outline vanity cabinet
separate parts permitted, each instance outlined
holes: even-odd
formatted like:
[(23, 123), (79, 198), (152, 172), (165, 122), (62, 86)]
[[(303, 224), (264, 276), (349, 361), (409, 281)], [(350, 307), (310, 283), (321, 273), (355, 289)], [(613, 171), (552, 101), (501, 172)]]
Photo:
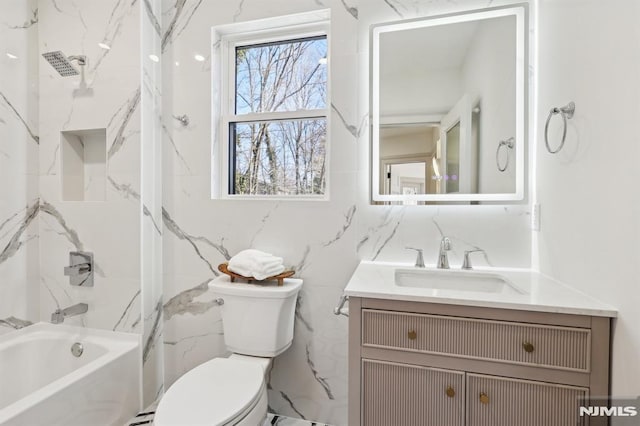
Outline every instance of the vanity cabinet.
[(350, 297), (349, 388), (349, 425), (378, 426), (442, 426), (542, 426), (606, 425), (607, 419), (580, 417), (578, 407), (581, 399), (609, 394), (609, 348), (610, 318), (428, 303), (396, 301)]

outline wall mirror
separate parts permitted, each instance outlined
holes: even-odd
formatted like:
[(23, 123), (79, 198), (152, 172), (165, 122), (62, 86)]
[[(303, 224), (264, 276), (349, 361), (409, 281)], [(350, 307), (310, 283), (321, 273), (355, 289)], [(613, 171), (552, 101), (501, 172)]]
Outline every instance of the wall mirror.
[(373, 25), (370, 32), (371, 162), (372, 202), (379, 203), (421, 204), (460, 202), (472, 203), (522, 200), (524, 196), (525, 176), (527, 93), (527, 13), (526, 4)]

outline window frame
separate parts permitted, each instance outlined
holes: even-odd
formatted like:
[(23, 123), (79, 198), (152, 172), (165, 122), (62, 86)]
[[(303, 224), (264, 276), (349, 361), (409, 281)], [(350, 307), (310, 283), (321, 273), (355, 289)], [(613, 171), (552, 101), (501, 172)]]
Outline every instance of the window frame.
[[(212, 33), (212, 146), (211, 195), (213, 199), (256, 200), (328, 201), (330, 190), (330, 135), (331, 123), (330, 119), (331, 103), (331, 38), (328, 11), (315, 12), (214, 27)], [(306, 119), (326, 119), (325, 154), (325, 185), (323, 194), (303, 194), (281, 195), (255, 194), (257, 195), (231, 193), (234, 176), (230, 176), (233, 170), (231, 161), (236, 161), (231, 146), (231, 124), (238, 124), (256, 122), (292, 121)], [(326, 85), (326, 108), (319, 109), (240, 114), (236, 114), (235, 106), (236, 98), (236, 48), (267, 43), (292, 41), (319, 36), (326, 37), (327, 46)]]

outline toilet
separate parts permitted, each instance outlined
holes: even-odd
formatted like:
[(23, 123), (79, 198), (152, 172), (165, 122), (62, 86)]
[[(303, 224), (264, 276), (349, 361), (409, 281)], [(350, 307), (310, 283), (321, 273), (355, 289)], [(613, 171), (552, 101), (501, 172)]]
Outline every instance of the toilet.
[(158, 405), (154, 421), (155, 426), (203, 426), (224, 425), (253, 426), (264, 425), (267, 413), (267, 392), (265, 380), (272, 358), (284, 352), (292, 343), (296, 302), (302, 283), (301, 279), (286, 279), (281, 287), (275, 284), (261, 285), (230, 282), (229, 277), (223, 276), (210, 282), (209, 287), (219, 300), (223, 325), (225, 344), (232, 355), (227, 358), (215, 358), (196, 367), (181, 377), (168, 389)]

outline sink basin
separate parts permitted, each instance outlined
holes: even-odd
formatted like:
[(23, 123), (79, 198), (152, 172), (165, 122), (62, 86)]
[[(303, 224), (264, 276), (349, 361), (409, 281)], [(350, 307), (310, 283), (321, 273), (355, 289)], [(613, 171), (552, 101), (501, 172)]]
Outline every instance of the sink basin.
[(499, 274), (481, 271), (474, 271), (443, 269), (395, 269), (395, 282), (396, 286), (465, 292), (497, 293), (524, 294), (524, 292), (515, 286), (507, 279)]

